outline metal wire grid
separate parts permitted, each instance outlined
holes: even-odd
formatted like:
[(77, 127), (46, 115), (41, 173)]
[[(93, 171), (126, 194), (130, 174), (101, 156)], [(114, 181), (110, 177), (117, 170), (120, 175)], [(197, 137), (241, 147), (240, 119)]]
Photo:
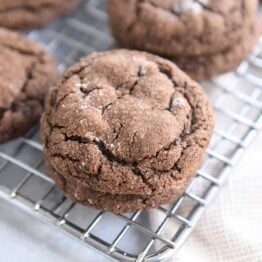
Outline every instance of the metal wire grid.
[[(215, 131), (203, 165), (184, 194), (176, 203), (145, 212), (139, 212), (117, 215), (81, 206), (72, 202), (54, 185), (52, 180), (46, 176), (42, 159), (38, 128), (34, 128), (26, 137), (17, 140), (0, 146), (0, 197), (53, 225), (84, 243), (99, 250), (113, 258), (123, 261), (156, 261), (170, 257), (185, 241), (195, 227), (207, 205), (212, 201), (228, 177), (231, 169), (248, 146), (262, 125), (262, 79), (262, 37), (250, 59), (242, 64), (236, 72), (216, 79), (210, 82), (204, 83), (205, 90), (212, 100), (216, 111), (217, 122)], [(59, 69), (62, 71), (82, 56), (93, 51), (109, 49), (114, 46), (114, 42), (108, 30), (105, 9), (105, 1), (97, 1), (83, 1), (83, 6), (71, 16), (58, 20), (42, 30), (35, 30), (28, 33), (29, 37), (44, 43), (49, 51), (53, 53), (59, 62)]]

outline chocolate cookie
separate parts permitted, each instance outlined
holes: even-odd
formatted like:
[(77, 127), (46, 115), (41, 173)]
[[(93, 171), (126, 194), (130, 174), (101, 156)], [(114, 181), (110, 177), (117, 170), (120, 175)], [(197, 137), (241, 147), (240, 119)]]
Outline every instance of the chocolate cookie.
[(36, 27), (42, 26), (46, 24), (56, 17), (67, 13), (78, 6), (80, 0), (25, 0), (0, 0), (0, 26), (15, 29), (20, 29)]
[(202, 55), (213, 54), (219, 52), (232, 46), (242, 39), (242, 35), (243, 29), (253, 24), (256, 16), (257, 0), (108, 0), (108, 10), (113, 32), (121, 47), (143, 50), (169, 57)]
[[(208, 99), (198, 84), (190, 79), (172, 63), (164, 59), (146, 53), (126, 50), (115, 50), (102, 53), (96, 53), (87, 57), (66, 72), (61, 82), (49, 92), (41, 124), (42, 141), (49, 175), (55, 179), (60, 187), (72, 198), (78, 202), (92, 204), (89, 200), (91, 195), (99, 195), (91, 200), (94, 206), (110, 210), (117, 211), (112, 205), (107, 207), (101, 204), (103, 197), (111, 195), (117, 201), (119, 195), (119, 202), (128, 202), (120, 211), (140, 209), (153, 206), (153, 202), (159, 204), (175, 198), (185, 189), (201, 163), (204, 152), (209, 142), (213, 127), (213, 112)], [(144, 205), (131, 205), (130, 202), (135, 203), (143, 201)], [(132, 202), (126, 199), (136, 199)]]
[(43, 109), (43, 100), (49, 85), (53, 85), (56, 79), (56, 67), (52, 58), (40, 47), (35, 43), (20, 34), (4, 29), (0, 29), (0, 88), (1, 92), (0, 101), (0, 143), (10, 140), (26, 133), (39, 119)]
[(259, 35), (259, 28), (258, 24), (254, 24), (254, 25), (246, 29), (241, 41), (237, 44), (230, 48), (226, 49), (219, 53), (210, 55), (195, 56), (189, 57), (185, 57), (181, 56), (170, 60), (173, 61), (192, 78), (198, 81), (210, 78), (214, 76), (232, 71), (236, 69), (240, 65), (242, 61), (248, 58), (251, 53), (254, 46), (255, 45)]

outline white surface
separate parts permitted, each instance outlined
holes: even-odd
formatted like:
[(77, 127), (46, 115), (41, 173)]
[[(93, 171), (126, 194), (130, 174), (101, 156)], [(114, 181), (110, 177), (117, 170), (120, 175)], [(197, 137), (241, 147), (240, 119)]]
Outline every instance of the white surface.
[[(202, 261), (223, 262), (262, 262), (262, 208), (261, 204), (262, 198), (262, 173), (261, 169), (262, 155), (262, 132), (260, 132), (251, 146), (246, 152), (244, 156), (234, 169), (229, 182), (222, 190), (218, 198), (209, 208), (201, 220), (195, 231), (188, 241), (179, 252), (174, 260), (180, 262)], [(48, 226), (34, 218), (0, 200), (0, 261), (19, 262), (41, 262), (43, 261), (54, 262), (110, 261), (106, 258), (77, 242), (53, 228)]]
[(24, 212), (0, 200), (0, 261), (3, 262), (47, 262), (45, 261), (52, 262), (86, 262), (90, 261), (105, 262), (109, 260), (97, 253), (60, 232), (27, 214)]

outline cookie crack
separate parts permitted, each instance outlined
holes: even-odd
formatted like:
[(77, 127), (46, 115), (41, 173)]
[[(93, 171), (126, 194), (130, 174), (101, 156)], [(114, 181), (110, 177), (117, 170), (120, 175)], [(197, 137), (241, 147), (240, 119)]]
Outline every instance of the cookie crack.
[(204, 10), (208, 11), (212, 13), (218, 14), (224, 17), (224, 14), (218, 10), (215, 10), (207, 4), (203, 3), (202, 0), (194, 0), (194, 2), (199, 4), (203, 9)]
[[(158, 151), (157, 151), (155, 155), (148, 157), (148, 156), (138, 161), (127, 161), (120, 158), (116, 156), (106, 147), (106, 143), (103, 140), (99, 139), (94, 139), (84, 138), (78, 135), (70, 136), (69, 136), (65, 133), (63, 133), (64, 137), (65, 137), (64, 141), (69, 141), (76, 142), (80, 144), (89, 145), (95, 145), (99, 150), (107, 161), (111, 163), (116, 163), (123, 166), (128, 167), (132, 169), (139, 170), (138, 168), (139, 164), (140, 164), (146, 160), (150, 160), (155, 158), (157, 159), (160, 153), (164, 151), (168, 151), (180, 141), (183, 141), (185, 138), (185, 134), (181, 135), (181, 137), (177, 138), (168, 145), (162, 148)], [(162, 171), (158, 170), (156, 171), (159, 173), (163, 173), (167, 171), (167, 170)], [(142, 176), (143, 174), (139, 171)]]
[(113, 142), (115, 142), (119, 137), (121, 130), (124, 126), (121, 122), (119, 124), (120, 126), (118, 130), (116, 131), (114, 128), (114, 133), (116, 134), (114, 138), (113, 137)]
[(85, 90), (84, 86), (83, 86), (79, 88), (80, 92), (83, 94), (83, 98), (85, 98), (91, 94), (93, 92), (98, 90), (102, 90), (102, 88), (97, 87), (90, 90)]
[(60, 153), (55, 153), (57, 154), (52, 154), (52, 157), (57, 158), (57, 157), (62, 159), (65, 160), (70, 160), (71, 162), (78, 163), (81, 161), (78, 159), (73, 158), (68, 155), (64, 155)]
[(111, 151), (107, 149), (106, 144), (100, 139), (92, 139), (84, 138), (78, 135), (71, 136), (67, 136), (66, 132), (65, 134), (64, 132), (65, 140), (65, 141), (69, 141), (78, 142), (79, 144), (90, 145), (95, 145), (99, 150), (105, 158), (107, 160), (110, 162), (116, 162), (118, 163), (126, 166), (131, 164), (132, 165), (133, 163), (121, 159), (115, 156)]
[(1, 122), (6, 112), (11, 111), (11, 112), (15, 112), (16, 110), (17, 104), (22, 101), (23, 103), (23, 100), (21, 100), (21, 95), (24, 94), (26, 95), (26, 99), (29, 100), (38, 101), (36, 102), (41, 103), (40, 99), (36, 97), (31, 97), (26, 94), (26, 89), (28, 85), (29, 81), (33, 79), (33, 72), (35, 68), (37, 63), (35, 61), (27, 71), (26, 74), (26, 81), (24, 82), (19, 95), (11, 104), (9, 107), (5, 108), (0, 108), (0, 122)]
[[(171, 11), (171, 9), (160, 6), (150, 1), (148, 1), (142, 0), (140, 4), (146, 3), (152, 6), (153, 8), (161, 10), (169, 13), (177, 17), (179, 17), (185, 14), (187, 12), (180, 11), (182, 12), (176, 12), (173, 8)], [(201, 0), (193, 0), (193, 3), (198, 3), (201, 7), (202, 9), (207, 11), (210, 12), (223, 16), (223, 13), (222, 13), (217, 10), (212, 9), (209, 5), (204, 4)]]
[(108, 108), (112, 106), (114, 103), (115, 102), (111, 102), (107, 104), (102, 108), (101, 112), (102, 110), (102, 115), (104, 115)]
[(138, 79), (137, 79), (129, 89), (129, 95), (133, 95), (132, 94), (135, 88), (138, 84), (142, 77), (144, 76), (142, 66), (139, 66), (139, 68), (137, 74)]
[(2, 108), (1, 106), (0, 111), (0, 122), (3, 117), (5, 113), (5, 112), (9, 110), (9, 108)]
[(2, 10), (0, 10), (0, 14), (7, 12), (12, 12), (18, 10), (24, 10), (32, 13), (33, 12), (42, 12), (44, 8), (45, 9), (50, 9), (58, 5), (54, 4), (48, 3), (39, 4), (38, 6), (35, 6), (29, 5), (25, 3), (22, 5), (18, 5), (13, 7), (9, 7)]
[(56, 102), (56, 108), (58, 108), (63, 102), (63, 100), (64, 102), (66, 98), (71, 95), (75, 93), (76, 92), (70, 92), (66, 94), (65, 94), (60, 100)]
[[(80, 143), (78, 144), (83, 144), (96, 145), (99, 150), (108, 162), (112, 163), (116, 163), (119, 165), (126, 167), (130, 167), (131, 170), (133, 174), (139, 177), (140, 177), (144, 184), (148, 186), (152, 191), (152, 192), (155, 190), (144, 175), (139, 169), (136, 165), (140, 162), (131, 162), (125, 161), (117, 157), (109, 150), (107, 148), (105, 144), (102, 140), (96, 139), (98, 140), (91, 140), (84, 138), (80, 136), (69, 136), (65, 135), (65, 141), (72, 141)], [(53, 157), (60, 157), (65, 160), (69, 160), (73, 162), (74, 163), (79, 163), (80, 161), (81, 160), (77, 159), (71, 157), (67, 155), (64, 155), (60, 153), (56, 154), (58, 153), (50, 155)], [(101, 173), (102, 168), (103, 164), (101, 162), (99, 166), (100, 172), (97, 172), (99, 177)]]
[(31, 52), (33, 51), (23, 49), (16, 46), (13, 46), (6, 43), (2, 43), (1, 41), (1, 46), (2, 46), (8, 49), (16, 52), (22, 55), (37, 57), (40, 61), (41, 59), (41, 57), (43, 53), (41, 52), (37, 53)]

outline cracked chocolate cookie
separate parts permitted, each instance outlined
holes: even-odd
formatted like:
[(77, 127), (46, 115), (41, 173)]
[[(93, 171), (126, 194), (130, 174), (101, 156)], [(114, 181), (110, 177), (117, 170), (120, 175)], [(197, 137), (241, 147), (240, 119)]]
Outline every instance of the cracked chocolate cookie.
[(258, 24), (255, 24), (246, 29), (240, 42), (232, 47), (224, 50), (222, 52), (210, 55), (195, 56), (189, 57), (185, 57), (181, 56), (170, 60), (173, 61), (192, 78), (198, 81), (208, 79), (217, 75), (229, 72), (234, 70), (240, 65), (243, 60), (247, 59), (252, 52), (252, 50), (256, 43), (259, 35), (259, 28)]
[[(189, 78), (172, 63), (159, 57), (138, 51), (115, 50), (102, 53), (95, 53), (85, 58), (67, 71), (59, 84), (51, 89), (46, 100), (45, 110), (41, 123), (41, 134), (48, 173), (67, 194), (76, 201), (116, 212), (122, 212), (145, 209), (174, 200), (182, 193), (201, 163), (205, 151), (210, 139), (214, 123), (212, 107), (207, 97), (199, 85)], [(108, 202), (104, 201), (108, 196)]]
[(143, 50), (169, 57), (204, 55), (217, 53), (232, 46), (242, 39), (243, 29), (254, 23), (257, 7), (257, 0), (108, 0), (108, 10), (113, 32), (121, 47)]
[(0, 143), (5, 142), (24, 134), (39, 120), (43, 109), (43, 101), (49, 85), (53, 85), (56, 79), (56, 67), (52, 58), (40, 47), (35, 43), (20, 34), (4, 29), (0, 29), (0, 88), (1, 92), (0, 101)]
[(14, 29), (22, 29), (27, 28), (38, 27), (43, 26), (59, 15), (63, 15), (67, 13), (78, 6), (80, 2), (80, 0), (25, 0), (0, 0), (0, 26), (9, 28)]

